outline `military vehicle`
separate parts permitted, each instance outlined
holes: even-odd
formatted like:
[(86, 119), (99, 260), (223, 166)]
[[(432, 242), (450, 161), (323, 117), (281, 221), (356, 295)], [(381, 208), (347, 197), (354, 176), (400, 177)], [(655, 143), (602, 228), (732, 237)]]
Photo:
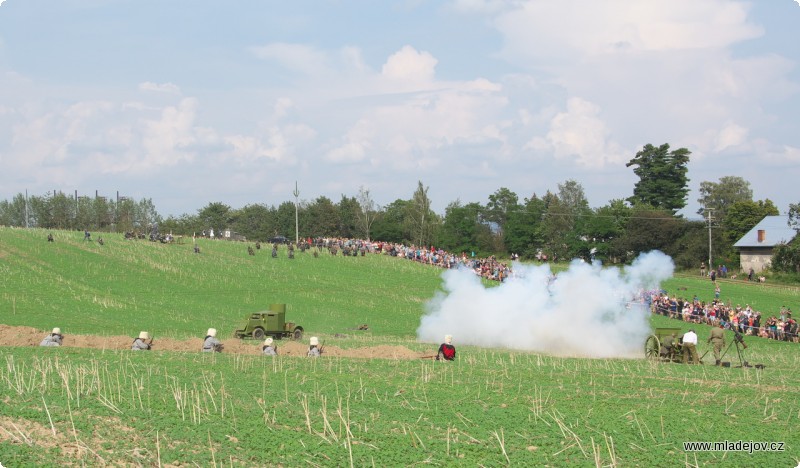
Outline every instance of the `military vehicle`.
[(301, 340), (303, 335), (303, 328), (293, 322), (285, 322), (286, 304), (271, 304), (268, 310), (250, 314), (245, 318), (244, 325), (239, 329), (235, 330), (234, 336), (238, 338), (252, 338), (258, 340), (263, 340), (267, 335), (279, 339), (286, 337), (296, 340)]

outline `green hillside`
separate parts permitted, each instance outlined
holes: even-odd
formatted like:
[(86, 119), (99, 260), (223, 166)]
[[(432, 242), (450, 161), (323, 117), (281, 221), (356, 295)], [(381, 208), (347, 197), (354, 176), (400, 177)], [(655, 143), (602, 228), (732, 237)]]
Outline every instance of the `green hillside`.
[[(0, 346), (0, 463), (4, 466), (401, 466), (424, 465), (487, 466), (796, 466), (800, 460), (800, 376), (800, 344), (746, 337), (745, 360), (766, 365), (766, 369), (683, 365), (636, 359), (580, 359), (458, 345), (458, 358), (452, 364), (424, 359), (397, 359), (265, 357), (249, 354), (156, 351), (144, 352), (71, 347), (53, 348)], [(46, 243), (46, 231), (0, 228), (0, 325), (27, 326), (45, 330), (58, 325), (69, 335), (133, 335), (143, 328), (172, 338), (199, 338), (209, 326), (229, 334), (245, 314), (278, 303), (288, 303), (288, 315), (311, 332), (335, 341), (335, 334), (368, 322), (370, 331), (336, 341), (337, 346), (366, 347), (365, 356), (382, 357), (390, 345), (430, 351), (431, 345), (416, 343), (413, 337), (426, 301), (441, 287), (440, 270), (385, 256), (348, 257), (299, 253), (291, 261), (283, 248), (275, 260), (266, 248), (249, 257), (246, 244), (199, 239), (201, 254), (194, 254), (192, 240), (168, 245), (104, 234), (105, 245), (83, 241), (81, 232), (53, 232), (56, 242)], [(798, 304), (797, 290), (734, 281), (723, 283), (723, 298), (769, 310)], [(682, 296), (711, 299), (709, 280), (683, 275), (666, 281), (663, 288)], [(684, 441), (731, 442), (727, 451), (685, 451)], [(776, 443), (755, 451), (735, 449), (736, 441)], [(662, 317), (650, 317), (653, 326), (690, 326)], [(703, 354), (708, 327), (696, 325)], [(725, 358), (738, 365), (736, 348)]]
[(337, 333), (361, 323), (368, 323), (375, 335), (412, 336), (419, 322), (423, 304), (438, 287), (440, 271), (381, 255), (358, 257), (333, 256), (324, 251), (316, 258), (309, 252), (296, 252), (294, 259), (288, 259), (286, 247), (281, 245), (278, 259), (271, 258), (271, 247), (266, 245), (253, 256), (248, 256), (246, 243), (199, 239), (200, 254), (194, 254), (192, 239), (182, 243), (164, 244), (142, 240), (125, 240), (120, 234), (104, 234), (104, 246), (95, 241), (83, 242), (83, 232), (54, 231), (54, 243), (46, 243), (46, 231), (0, 228), (0, 271), (3, 293), (0, 299), (0, 322), (12, 325), (24, 325), (45, 329), (58, 325), (68, 333), (126, 335), (141, 329), (155, 330), (162, 336), (186, 337), (201, 334), (209, 327), (231, 332), (248, 313), (267, 309), (270, 303), (288, 303), (287, 319), (302, 324), (307, 331), (317, 333)]

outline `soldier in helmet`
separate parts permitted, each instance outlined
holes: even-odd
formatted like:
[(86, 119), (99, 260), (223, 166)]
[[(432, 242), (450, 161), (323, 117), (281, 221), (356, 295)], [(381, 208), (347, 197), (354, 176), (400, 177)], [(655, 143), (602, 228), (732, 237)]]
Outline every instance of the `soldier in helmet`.
[(152, 346), (152, 339), (149, 333), (145, 331), (141, 331), (138, 337), (132, 342), (131, 350), (137, 351), (140, 350), (151, 350)]
[(56, 327), (57, 328), (53, 328), (52, 332), (48, 335), (41, 341), (40, 346), (49, 347), (57, 347), (62, 345), (63, 339), (60, 328)]
[(273, 342), (274, 341), (272, 337), (267, 337), (264, 342), (264, 344), (262, 347), (262, 351), (264, 355), (277, 356), (277, 346), (274, 345)]
[(315, 336), (311, 336), (309, 344), (308, 357), (320, 357), (322, 353), (322, 350), (319, 345), (319, 339)]
[(711, 329), (709, 339), (708, 337), (707, 343), (713, 344), (713, 352), (715, 359), (715, 365), (719, 366), (721, 362), (721, 358), (720, 354), (722, 349), (725, 345), (724, 330), (719, 327), (715, 327)]
[(222, 343), (216, 338), (217, 330), (214, 328), (209, 328), (203, 344), (202, 351), (205, 352), (221, 352), (223, 347)]

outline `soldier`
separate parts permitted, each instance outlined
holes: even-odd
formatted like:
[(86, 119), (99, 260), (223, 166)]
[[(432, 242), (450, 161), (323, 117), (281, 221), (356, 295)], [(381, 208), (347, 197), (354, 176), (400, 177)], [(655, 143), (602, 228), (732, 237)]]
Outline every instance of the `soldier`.
[(309, 347), (308, 354), (307, 352), (308, 357), (320, 357), (322, 353), (322, 349), (319, 346), (319, 342), (318, 337), (314, 336), (310, 338)]
[(454, 361), (456, 354), (456, 350), (452, 343), (452, 335), (445, 335), (444, 339), (444, 343), (441, 344), (437, 352), (436, 361), (441, 360)]
[(711, 329), (710, 335), (707, 342), (713, 344), (713, 352), (715, 360), (715, 365), (719, 366), (721, 357), (720, 358), (720, 353), (725, 344), (724, 329), (717, 327)]
[(682, 362), (686, 364), (690, 358), (692, 364), (700, 364), (700, 363), (696, 348), (698, 338), (696, 334), (692, 328), (688, 332), (683, 335), (682, 345), (683, 349), (683, 358)]
[(278, 246), (276, 242), (274, 245), (273, 243), (272, 254), (272, 258), (277, 258), (278, 254), (277, 252)]
[(265, 339), (262, 349), (263, 354), (271, 356), (277, 356), (277, 347), (273, 343), (273, 337), (269, 337)]
[(665, 339), (662, 343), (660, 351), (660, 357), (671, 360), (676, 353), (676, 349), (677, 345), (676, 340), (677, 336), (676, 333), (672, 333), (670, 337), (665, 338)]
[(137, 351), (140, 350), (151, 350), (152, 346), (152, 339), (148, 332), (144, 331), (141, 331), (138, 337), (132, 342), (131, 350)]
[(213, 328), (209, 328), (203, 344), (202, 351), (205, 352), (221, 352), (223, 347), (222, 343), (216, 338), (217, 330)]
[(194, 248), (194, 252), (195, 254), (199, 254), (200, 253), (200, 249), (198, 245), (198, 244), (195, 243)]
[(47, 237), (47, 241), (50, 242), (54, 242), (54, 239), (52, 233), (49, 233)]
[(61, 346), (63, 339), (60, 328), (56, 327), (57, 328), (53, 328), (52, 332), (48, 335), (41, 341), (40, 346), (51, 347), (56, 346)]
[(260, 241), (257, 241), (256, 244), (256, 250), (260, 250), (261, 249), (261, 245)]
[(248, 246), (248, 253), (250, 256), (254, 256), (255, 254), (255, 252), (252, 246)]

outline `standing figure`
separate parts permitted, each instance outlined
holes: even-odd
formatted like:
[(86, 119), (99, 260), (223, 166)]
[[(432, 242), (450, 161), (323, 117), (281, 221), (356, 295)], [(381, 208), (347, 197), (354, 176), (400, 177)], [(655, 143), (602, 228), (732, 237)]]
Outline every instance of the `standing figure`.
[(272, 258), (277, 258), (278, 255), (277, 250), (278, 248), (277, 243), (273, 245), (272, 251), (271, 256), (272, 254)]
[(453, 361), (456, 355), (456, 350), (452, 343), (452, 335), (445, 335), (444, 339), (444, 343), (441, 344), (437, 352), (436, 361), (440, 360)]
[(273, 338), (269, 337), (265, 339), (262, 349), (263, 354), (271, 356), (277, 356), (277, 347), (273, 343)]
[(715, 365), (719, 366), (721, 357), (720, 358), (720, 353), (722, 349), (725, 345), (725, 340), (723, 328), (715, 327), (711, 329), (709, 339), (708, 337), (707, 343), (713, 344), (713, 354), (715, 358)]
[(214, 328), (209, 328), (206, 336), (203, 343), (202, 352), (221, 352), (223, 347), (222, 343), (216, 338), (217, 330)]
[(322, 349), (319, 346), (319, 341), (317, 336), (311, 336), (309, 343), (308, 357), (320, 357), (322, 353)]
[(91, 241), (91, 235), (89, 231), (87, 230), (85, 230), (84, 235), (84, 241)]
[(698, 339), (696, 334), (692, 328), (688, 332), (683, 335), (682, 345), (683, 349), (683, 358), (682, 362), (686, 364), (690, 358), (692, 364), (700, 364), (699, 358), (697, 352), (696, 347)]
[(60, 328), (56, 327), (57, 328), (53, 328), (52, 332), (48, 335), (41, 341), (40, 346), (51, 347), (56, 346), (61, 346), (63, 339)]
[(132, 342), (131, 350), (137, 351), (140, 350), (151, 350), (152, 346), (152, 339), (148, 332), (144, 331), (141, 331), (138, 337)]

